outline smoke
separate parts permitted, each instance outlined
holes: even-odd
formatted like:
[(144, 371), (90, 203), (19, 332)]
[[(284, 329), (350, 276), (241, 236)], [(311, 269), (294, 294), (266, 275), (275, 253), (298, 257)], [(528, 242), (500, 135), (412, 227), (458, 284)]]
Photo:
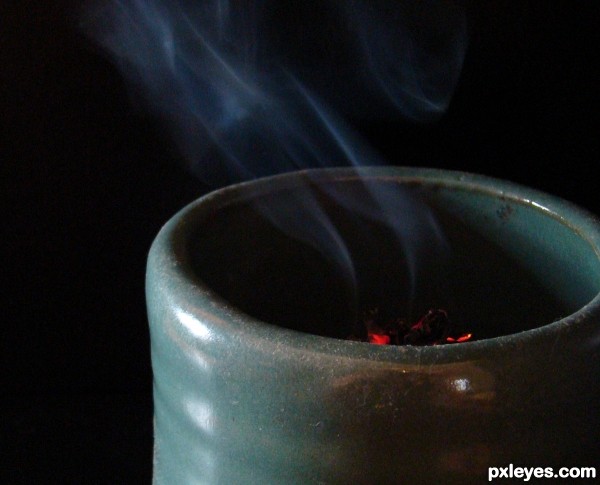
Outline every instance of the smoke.
[(418, 122), (430, 122), (441, 116), (447, 108), (460, 74), (466, 45), (466, 29), (463, 11), (453, 2), (370, 0), (285, 2), (261, 0), (230, 2), (226, 0), (113, 0), (88, 5), (83, 23), (85, 31), (109, 53), (133, 87), (134, 96), (140, 95), (150, 109), (162, 116), (194, 173), (209, 185), (218, 186), (240, 180), (303, 168), (337, 165), (384, 164), (371, 149), (367, 149), (350, 121), (391, 113)]
[(388, 99), (405, 117), (418, 122), (435, 120), (446, 111), (459, 78), (465, 54), (466, 40), (466, 24), (463, 10), (456, 3), (431, 0), (393, 2), (377, 0), (350, 2), (346, 4), (349, 17), (354, 21), (358, 31), (363, 55), (367, 62), (369, 79), (373, 79)]
[[(205, 183), (215, 186), (298, 169), (331, 166), (385, 165), (385, 161), (361, 137), (354, 126), (357, 120), (394, 116), (420, 123), (436, 121), (446, 111), (459, 78), (466, 47), (466, 24), (461, 6), (450, 1), (418, 0), (403, 1), (379, 0), (316, 1), (220, 0), (111, 0), (87, 5), (82, 28), (106, 51), (129, 81), (135, 98), (143, 99), (148, 108), (162, 117), (191, 169)], [(441, 234), (428, 209), (405, 195), (369, 188), (371, 203), (361, 205), (337, 192), (335, 198), (363, 216), (382, 221), (394, 229), (407, 257), (411, 279), (416, 280), (419, 243), (424, 232)], [(351, 255), (335, 227), (307, 187), (296, 206), (293, 219), (288, 209), (262, 208), (270, 219), (290, 235), (315, 247), (337, 264), (347, 280), (356, 287)]]

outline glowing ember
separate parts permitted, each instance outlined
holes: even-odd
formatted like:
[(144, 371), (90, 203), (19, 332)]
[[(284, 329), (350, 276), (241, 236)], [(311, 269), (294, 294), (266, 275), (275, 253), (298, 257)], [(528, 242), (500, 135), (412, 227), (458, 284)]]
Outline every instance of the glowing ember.
[(472, 337), (472, 333), (461, 333), (457, 327), (450, 322), (446, 311), (440, 309), (436, 310), (431, 309), (419, 320), (412, 325), (401, 319), (386, 322), (379, 319), (376, 312), (371, 312), (369, 316), (365, 321), (366, 333), (366, 339), (351, 336), (350, 339), (367, 341), (377, 345), (435, 345), (459, 343), (469, 341)]
[(467, 341), (471, 339), (472, 335), (471, 333), (467, 333), (457, 338), (449, 337), (446, 338), (446, 342), (450, 343), (454, 343), (456, 342), (458, 343)]
[(390, 336), (389, 335), (373, 333), (369, 333), (368, 336), (369, 342), (372, 343), (379, 345), (385, 345), (390, 344), (391, 340)]

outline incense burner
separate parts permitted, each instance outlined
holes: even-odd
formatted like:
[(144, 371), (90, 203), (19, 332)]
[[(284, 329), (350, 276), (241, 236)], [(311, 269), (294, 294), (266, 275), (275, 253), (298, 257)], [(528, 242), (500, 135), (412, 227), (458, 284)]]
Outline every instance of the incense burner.
[[(224, 188), (197, 200), (175, 215), (158, 234), (148, 258), (147, 297), (151, 333), (155, 412), (154, 483), (318, 484), (482, 483), (490, 466), (594, 466), (598, 447), (600, 364), (600, 225), (594, 217), (563, 200), (511, 183), (469, 174), (433, 169), (389, 168), (327, 169), (287, 174)], [(375, 306), (412, 316), (438, 306), (469, 327), (475, 340), (451, 345), (391, 346), (346, 340), (363, 309)], [(367, 198), (384, 212), (388, 196), (380, 197), (380, 187), (385, 194), (403, 193), (425, 211), (418, 240), (407, 242), (392, 226), (408, 215), (399, 210), (380, 218), (364, 208)], [(304, 218), (306, 207), (311, 207), (313, 224)], [(308, 198), (308, 204), (298, 211), (297, 203)]]

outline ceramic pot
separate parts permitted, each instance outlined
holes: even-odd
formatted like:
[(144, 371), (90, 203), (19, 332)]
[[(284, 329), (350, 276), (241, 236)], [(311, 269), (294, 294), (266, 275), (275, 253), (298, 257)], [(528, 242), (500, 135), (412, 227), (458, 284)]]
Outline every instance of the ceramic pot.
[[(479, 483), (486, 480), (488, 466), (591, 466), (597, 458), (600, 385), (600, 225), (594, 217), (563, 200), (511, 183), (474, 175), (440, 170), (386, 167), (363, 169), (325, 169), (282, 175), (220, 189), (186, 206), (161, 229), (149, 253), (147, 277), (147, 299), (151, 334), (155, 413), (154, 484), (314, 484)], [(474, 342), (432, 346), (383, 346), (345, 339), (361, 325), (362, 312), (371, 308), (413, 319), (429, 308), (442, 308), (473, 333)]]

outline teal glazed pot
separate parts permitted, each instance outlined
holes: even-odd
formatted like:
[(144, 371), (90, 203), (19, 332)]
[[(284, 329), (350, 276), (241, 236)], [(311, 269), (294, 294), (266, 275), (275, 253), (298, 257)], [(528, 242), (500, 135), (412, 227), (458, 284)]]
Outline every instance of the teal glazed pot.
[[(176, 214), (160, 231), (150, 251), (147, 272), (147, 292), (154, 384), (155, 443), (153, 480), (155, 484), (465, 484), (486, 482), (488, 466), (598, 466), (600, 374), (600, 224), (593, 216), (563, 200), (511, 183), (471, 174), (430, 169), (388, 168), (324, 169), (287, 174), (227, 187), (195, 201)], [(378, 345), (346, 339), (357, 327), (362, 310), (374, 308), (415, 319), (429, 308), (445, 308), (451, 319), (467, 326), (475, 340), (457, 344), (420, 347)]]

